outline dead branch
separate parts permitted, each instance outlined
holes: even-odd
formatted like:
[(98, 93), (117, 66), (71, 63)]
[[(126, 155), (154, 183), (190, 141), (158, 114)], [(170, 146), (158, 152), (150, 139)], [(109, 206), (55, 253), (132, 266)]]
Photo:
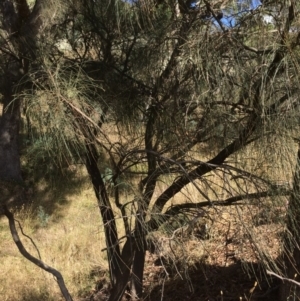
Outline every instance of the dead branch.
[(293, 283), (298, 286), (300, 286), (300, 283), (292, 279), (283, 277), (271, 271), (267, 270), (266, 269), (266, 273), (269, 275), (275, 276), (276, 277), (284, 281), (287, 281)]
[(24, 257), (42, 269), (50, 273), (56, 278), (61, 291), (66, 301), (73, 301), (73, 300), (64, 282), (64, 280), (60, 272), (44, 263), (44, 262), (31, 255), (25, 248), (21, 241), (16, 228), (14, 217), (13, 213), (10, 212), (6, 205), (3, 205), (2, 208), (4, 215), (8, 218), (9, 222), (10, 231), (14, 241), (20, 252)]

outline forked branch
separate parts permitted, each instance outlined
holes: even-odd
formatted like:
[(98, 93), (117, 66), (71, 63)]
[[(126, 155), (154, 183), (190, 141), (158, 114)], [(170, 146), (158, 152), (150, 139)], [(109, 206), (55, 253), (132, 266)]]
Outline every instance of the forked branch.
[(267, 270), (266, 269), (266, 273), (269, 275), (274, 276), (284, 281), (287, 281), (292, 283), (298, 286), (300, 286), (300, 283), (292, 279), (283, 277), (271, 271)]

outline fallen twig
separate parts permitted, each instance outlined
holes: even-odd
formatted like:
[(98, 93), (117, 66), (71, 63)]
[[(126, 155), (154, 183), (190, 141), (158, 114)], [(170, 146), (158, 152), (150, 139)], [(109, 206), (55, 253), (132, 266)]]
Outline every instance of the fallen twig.
[(283, 277), (271, 271), (267, 270), (266, 269), (266, 273), (269, 275), (272, 275), (284, 281), (286, 281), (296, 284), (298, 286), (300, 286), (300, 282), (298, 282), (292, 279)]

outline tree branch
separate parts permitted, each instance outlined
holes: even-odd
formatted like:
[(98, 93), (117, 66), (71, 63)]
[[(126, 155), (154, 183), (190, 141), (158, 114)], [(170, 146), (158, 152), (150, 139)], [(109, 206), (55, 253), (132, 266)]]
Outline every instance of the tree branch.
[(247, 140), (251, 135), (254, 131), (259, 123), (259, 117), (254, 116), (249, 120), (248, 124), (240, 134), (240, 136), (230, 144), (228, 145), (222, 150), (212, 159), (205, 163), (201, 164), (196, 168), (187, 174), (182, 176), (166, 189), (157, 199), (155, 206), (155, 211), (160, 213), (166, 203), (166, 202), (179, 192), (184, 187), (196, 179), (198, 179), (210, 171), (214, 170), (224, 162), (229, 156), (237, 151), (247, 144)]
[(73, 300), (64, 282), (64, 280), (60, 272), (44, 263), (44, 262), (31, 255), (25, 248), (21, 241), (17, 231), (15, 223), (14, 216), (9, 210), (6, 205), (3, 205), (2, 208), (4, 214), (7, 218), (9, 222), (10, 231), (14, 241), (20, 252), (25, 258), (33, 263), (42, 269), (50, 273), (56, 278), (61, 291), (66, 301), (73, 301)]
[(293, 283), (298, 286), (300, 286), (300, 283), (292, 279), (283, 277), (271, 271), (267, 270), (266, 269), (266, 273), (269, 275), (275, 276), (276, 277), (284, 281), (287, 281)]
[(280, 185), (277, 190), (273, 190), (275, 189), (260, 192), (252, 193), (241, 195), (230, 197), (224, 200), (205, 201), (197, 203), (192, 203), (180, 204), (173, 206), (169, 207), (165, 213), (161, 215), (162, 218), (160, 219), (156, 217), (155, 219), (151, 219), (147, 224), (148, 231), (153, 231), (157, 230), (162, 223), (168, 221), (172, 217), (177, 215), (184, 210), (197, 209), (213, 205), (213, 206), (217, 206), (224, 207), (233, 205), (240, 201), (248, 199), (248, 200), (268, 197), (271, 196), (279, 196), (290, 195), (291, 191), (286, 189), (280, 189)]

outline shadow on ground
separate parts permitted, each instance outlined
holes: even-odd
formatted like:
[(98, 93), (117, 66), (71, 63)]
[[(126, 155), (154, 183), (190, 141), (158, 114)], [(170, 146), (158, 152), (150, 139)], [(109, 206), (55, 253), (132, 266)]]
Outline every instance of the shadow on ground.
[(266, 276), (262, 267), (255, 263), (246, 263), (236, 262), (227, 267), (223, 267), (201, 263), (197, 264), (186, 272), (182, 280), (178, 274), (170, 279), (160, 279), (160, 283), (155, 286), (147, 292), (144, 300), (147, 301), (155, 301), (159, 300), (170, 301), (203, 301), (207, 300), (214, 301), (221, 301), (225, 300), (230, 301), (242, 300), (261, 301), (276, 301), (278, 295), (279, 281)]
[[(146, 266), (144, 283), (145, 283), (144, 301), (225, 301), (236, 301), (240, 300), (255, 301), (274, 301), (278, 300), (279, 282), (277, 278), (273, 279), (272, 277), (265, 275), (263, 267), (256, 263), (244, 262), (236, 262), (227, 267), (223, 267), (202, 263), (198, 263), (183, 273), (176, 273), (171, 277), (167, 278), (165, 268), (161, 267), (161, 269), (154, 267), (155, 263)], [(83, 300), (102, 301), (106, 300), (109, 294), (107, 287), (102, 278), (96, 286), (94, 293), (87, 299), (80, 299)], [(131, 300), (128, 292), (122, 299), (122, 301)]]

